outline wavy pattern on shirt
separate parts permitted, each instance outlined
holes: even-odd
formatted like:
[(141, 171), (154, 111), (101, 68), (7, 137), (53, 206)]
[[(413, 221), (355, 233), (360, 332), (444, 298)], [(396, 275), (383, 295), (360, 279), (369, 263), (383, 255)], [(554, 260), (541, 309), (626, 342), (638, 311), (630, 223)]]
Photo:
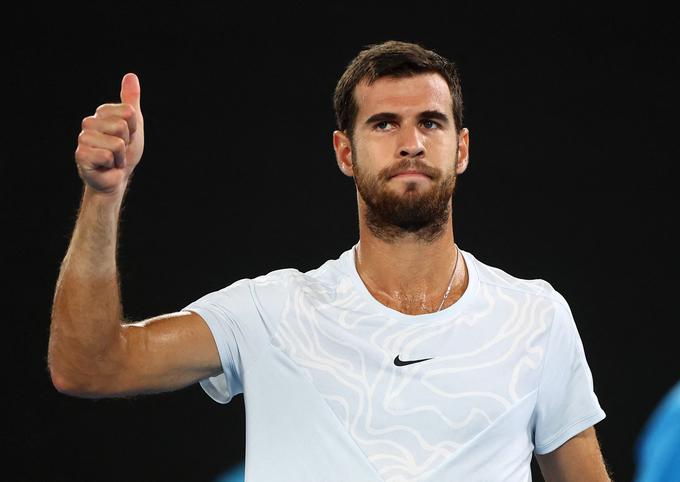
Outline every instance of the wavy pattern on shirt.
[[(328, 272), (322, 278), (308, 275), (294, 283), (282, 313), (273, 343), (300, 366), (342, 424), (382, 477), (389, 482), (424, 480), (444, 462), (516, 405), (519, 400), (535, 390), (545, 347), (547, 325), (555, 306), (548, 297), (535, 295), (536, 290), (512, 285), (498, 273), (490, 272), (486, 278), (499, 280), (482, 284), (474, 312), (463, 312), (454, 318), (437, 321), (407, 323), (370, 309), (349, 278), (340, 274), (329, 282)], [(401, 367), (392, 362), (398, 354), (402, 360), (433, 359)]]

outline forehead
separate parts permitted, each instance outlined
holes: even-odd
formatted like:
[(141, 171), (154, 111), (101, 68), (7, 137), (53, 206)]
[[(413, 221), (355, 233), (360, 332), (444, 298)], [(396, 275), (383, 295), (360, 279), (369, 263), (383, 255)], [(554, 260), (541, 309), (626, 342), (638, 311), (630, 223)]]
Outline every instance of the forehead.
[(384, 77), (380, 78), (370, 85), (364, 80), (355, 87), (355, 97), (358, 107), (358, 119), (366, 118), (378, 112), (392, 112), (407, 115), (428, 110), (438, 110), (452, 116), (453, 107), (450, 89), (444, 78), (436, 73), (428, 73), (415, 75), (410, 77)]

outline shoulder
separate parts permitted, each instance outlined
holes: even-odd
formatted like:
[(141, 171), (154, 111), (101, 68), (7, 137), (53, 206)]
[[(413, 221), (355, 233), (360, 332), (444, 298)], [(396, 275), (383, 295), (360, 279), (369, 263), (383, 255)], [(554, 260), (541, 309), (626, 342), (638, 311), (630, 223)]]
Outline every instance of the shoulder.
[(299, 272), (294, 269), (280, 269), (263, 275), (252, 278), (242, 278), (232, 282), (224, 287), (211, 291), (205, 294), (184, 309), (200, 304), (209, 304), (227, 306), (234, 303), (247, 303), (261, 296), (276, 292), (286, 288), (291, 281)]
[(302, 291), (306, 294), (317, 292), (324, 292), (331, 288), (336, 289), (348, 279), (341, 258), (326, 261), (316, 268), (306, 271), (301, 271), (296, 268), (287, 268), (275, 270), (268, 273), (251, 279), (241, 280), (236, 283), (247, 283), (252, 294), (257, 297), (270, 296), (275, 298), (289, 295)]
[(269, 287), (274, 288), (281, 286), (285, 286), (298, 280), (301, 274), (300, 271), (294, 268), (285, 268), (272, 271), (268, 273), (247, 280), (250, 286), (254, 287), (263, 288)]
[(543, 300), (568, 311), (570, 307), (563, 295), (547, 280), (540, 278), (528, 279), (518, 277), (499, 267), (492, 266), (481, 261), (474, 256), (470, 254), (472, 260), (478, 276), (479, 280), (481, 286), (500, 292), (513, 297), (526, 297), (537, 300)]
[(273, 299), (298, 290), (308, 288), (312, 290), (325, 287), (343, 284), (343, 279), (347, 278), (341, 257), (327, 261), (317, 268), (303, 272), (296, 268), (287, 268), (277, 269), (261, 275), (239, 279), (222, 288), (206, 294), (203, 298), (217, 298), (223, 301), (230, 299), (252, 298), (257, 300), (262, 298)]

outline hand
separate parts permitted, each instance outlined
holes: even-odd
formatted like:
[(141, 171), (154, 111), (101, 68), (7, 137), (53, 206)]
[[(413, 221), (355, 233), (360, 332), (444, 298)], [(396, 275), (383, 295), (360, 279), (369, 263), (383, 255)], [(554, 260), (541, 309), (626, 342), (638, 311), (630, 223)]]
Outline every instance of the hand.
[(138, 77), (132, 73), (128, 73), (122, 79), (120, 96), (121, 104), (103, 104), (96, 109), (95, 115), (84, 118), (82, 122), (82, 130), (79, 135), (75, 158), (79, 174), (87, 186), (100, 193), (114, 194), (123, 192), (132, 172), (140, 160), (144, 146), (144, 130), (140, 102), (141, 89)]

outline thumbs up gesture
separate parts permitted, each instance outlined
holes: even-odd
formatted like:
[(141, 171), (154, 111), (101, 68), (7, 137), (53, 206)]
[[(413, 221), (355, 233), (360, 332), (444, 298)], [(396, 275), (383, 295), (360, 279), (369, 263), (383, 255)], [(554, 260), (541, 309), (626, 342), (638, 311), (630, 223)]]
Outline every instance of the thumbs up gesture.
[(94, 115), (85, 117), (82, 122), (82, 129), (78, 137), (78, 144), (75, 154), (75, 158), (81, 179), (91, 188), (98, 192), (109, 194), (123, 193), (126, 185), (134, 169), (141, 159), (144, 146), (144, 126), (140, 103), (141, 91), (139, 80), (135, 74), (129, 73), (122, 78), (120, 97), (121, 103), (100, 104)]

